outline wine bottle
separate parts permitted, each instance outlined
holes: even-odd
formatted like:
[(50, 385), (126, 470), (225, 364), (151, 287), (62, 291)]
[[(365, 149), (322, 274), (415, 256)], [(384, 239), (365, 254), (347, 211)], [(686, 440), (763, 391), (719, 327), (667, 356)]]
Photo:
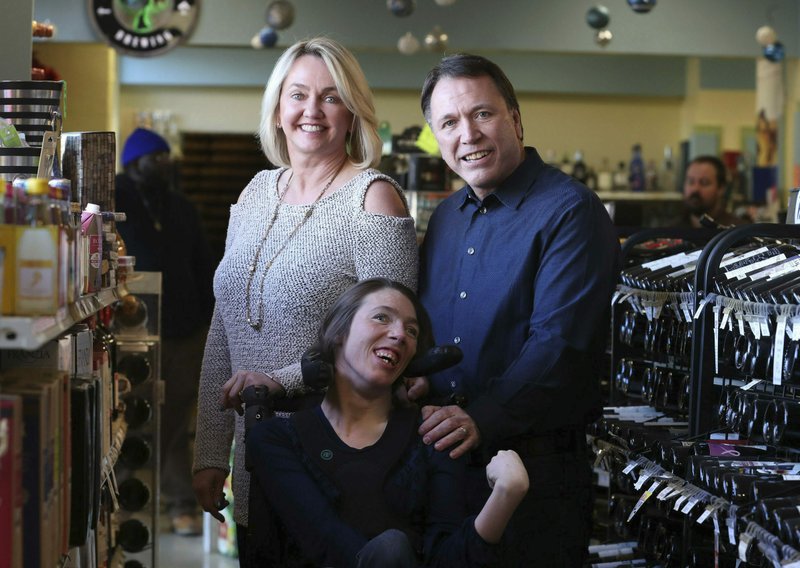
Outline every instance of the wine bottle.
[(149, 542), (150, 538), (150, 531), (142, 522), (137, 519), (128, 519), (120, 524), (117, 535), (117, 542), (122, 548), (126, 552), (134, 553), (139, 552), (145, 548)]
[(131, 469), (137, 469), (143, 466), (150, 460), (151, 454), (151, 448), (147, 441), (139, 436), (132, 435), (128, 435), (123, 442), (120, 452), (119, 460), (122, 464)]

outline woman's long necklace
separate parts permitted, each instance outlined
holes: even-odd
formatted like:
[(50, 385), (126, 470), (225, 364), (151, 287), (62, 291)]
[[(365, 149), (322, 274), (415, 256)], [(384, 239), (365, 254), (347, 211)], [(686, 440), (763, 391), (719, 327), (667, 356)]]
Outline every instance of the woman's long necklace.
[(310, 217), (316, 205), (342, 170), (347, 160), (345, 159), (311, 204), (298, 224), (294, 227), (281, 245), (267, 262), (260, 278), (258, 312), (257, 319), (253, 320), (251, 308), (251, 288), (260, 256), (265, 244), (278, 217), (280, 209), (293, 177), (294, 172), (291, 173), (287, 182), (282, 191), (278, 195), (278, 199), (274, 212), (256, 251), (253, 261), (248, 266), (248, 279), (246, 289), (246, 321), (256, 332), (263, 326), (263, 292), (266, 275), (276, 259), (284, 250), (289, 242)]

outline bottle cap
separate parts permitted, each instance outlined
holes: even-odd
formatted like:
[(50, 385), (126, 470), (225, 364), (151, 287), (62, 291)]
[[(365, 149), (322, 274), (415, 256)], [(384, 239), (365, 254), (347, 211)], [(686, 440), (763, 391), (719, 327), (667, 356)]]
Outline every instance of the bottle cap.
[(99, 214), (101, 213), (100, 206), (96, 204), (92, 203), (87, 203), (86, 208), (85, 206), (85, 211), (94, 214)]
[(25, 186), (25, 190), (27, 194), (32, 195), (45, 195), (49, 194), (48, 180), (43, 178), (29, 178), (26, 182)]

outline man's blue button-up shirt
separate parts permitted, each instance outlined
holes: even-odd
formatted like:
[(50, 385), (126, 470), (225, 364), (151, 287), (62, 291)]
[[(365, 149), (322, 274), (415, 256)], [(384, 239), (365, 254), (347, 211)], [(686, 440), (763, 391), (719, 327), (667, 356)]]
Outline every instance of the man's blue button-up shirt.
[(432, 319), (436, 341), (440, 344), (459, 344), (465, 355), (460, 365), (430, 377), (435, 395), (456, 393), (467, 397), (467, 411), (479, 427), (485, 449), (490, 451), (505, 438), (530, 433), (542, 433), (565, 427), (580, 426), (593, 418), (600, 405), (599, 377), (607, 335), (610, 299), (618, 276), (619, 247), (611, 220), (597, 195), (559, 170), (544, 163), (534, 148), (526, 148), (526, 160), (493, 192), (481, 201), (468, 186), (441, 202), (430, 220), (421, 251), (420, 296)]

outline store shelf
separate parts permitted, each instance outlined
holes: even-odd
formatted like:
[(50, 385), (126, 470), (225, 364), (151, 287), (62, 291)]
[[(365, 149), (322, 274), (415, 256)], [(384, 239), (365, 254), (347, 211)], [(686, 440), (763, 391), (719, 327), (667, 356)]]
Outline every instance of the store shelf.
[(96, 294), (84, 296), (76, 302), (67, 307), (62, 308), (53, 316), (27, 317), (6, 316), (0, 317), (0, 349), (20, 349), (31, 350), (38, 349), (50, 340), (57, 337), (73, 325), (127, 295), (127, 290), (122, 286), (106, 289)]
[(683, 197), (681, 193), (673, 192), (647, 192), (615, 191), (609, 192), (597, 192), (598, 197), (603, 201), (624, 201), (655, 202), (677, 202), (682, 201)]

